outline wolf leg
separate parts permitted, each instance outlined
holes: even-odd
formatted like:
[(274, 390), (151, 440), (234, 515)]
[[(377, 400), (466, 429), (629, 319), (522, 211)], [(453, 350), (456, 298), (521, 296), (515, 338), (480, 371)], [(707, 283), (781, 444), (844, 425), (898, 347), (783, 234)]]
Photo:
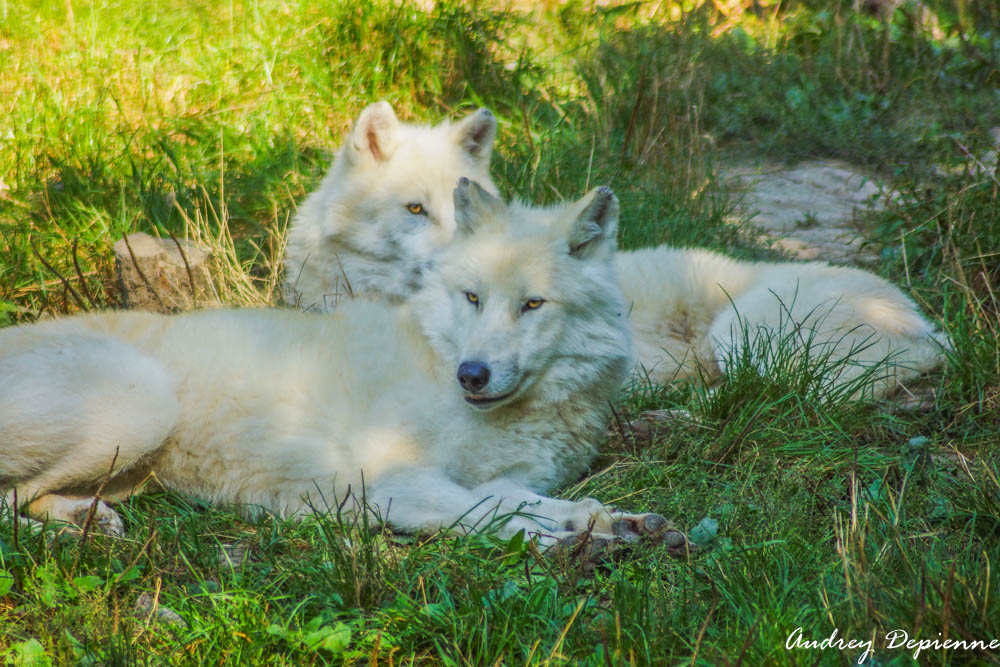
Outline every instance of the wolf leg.
[(682, 534), (669, 528), (665, 519), (655, 514), (628, 514), (616, 511), (591, 498), (575, 501), (562, 500), (538, 495), (511, 478), (498, 478), (470, 489), (457, 484), (439, 471), (431, 468), (402, 469), (378, 479), (367, 497), (379, 510), (388, 523), (403, 531), (437, 530), (443, 528), (468, 532), (493, 529), (502, 537), (511, 537), (521, 530), (537, 539), (541, 547), (548, 548), (584, 534), (601, 545), (647, 539), (662, 541), (672, 548), (685, 541)]
[[(87, 516), (97, 489), (106, 481), (112, 488), (120, 473), (135, 466), (162, 445), (180, 415), (174, 380), (162, 365), (127, 344), (108, 337), (81, 335), (40, 336), (36, 344), (18, 346), (15, 352), (6, 354), (0, 338), (0, 488), (7, 491), (5, 500), (12, 505), (16, 487), (18, 503), (32, 516), (78, 524)], [(121, 519), (103, 502), (94, 506), (97, 526), (111, 533), (121, 533)], [(115, 497), (129, 496), (129, 490), (116, 489)]]
[[(119, 515), (105, 503), (93, 497), (73, 497), (49, 493), (30, 493), (31, 487), (24, 487), (22, 492), (26, 491), (35, 499), (27, 505), (29, 514), (40, 519), (46, 518), (80, 527), (84, 527), (93, 507), (91, 524), (96, 531), (116, 537), (124, 537), (124, 525)], [(7, 495), (7, 504), (12, 504), (13, 493)]]
[(578, 542), (580, 534), (586, 534), (589, 539), (597, 538), (604, 543), (648, 541), (664, 544), (671, 552), (681, 553), (688, 545), (685, 536), (660, 515), (653, 513), (630, 514), (604, 505), (594, 498), (571, 501), (542, 496), (529, 491), (509, 480), (501, 478), (486, 483), (473, 489), (474, 495), (502, 498), (501, 507), (509, 512), (516, 511), (529, 515), (530, 520), (538, 525), (531, 531), (539, 535), (539, 541), (546, 545)]
[(489, 528), (508, 538), (523, 528), (537, 532), (542, 526), (523, 517), (512, 517), (506, 522), (496, 520), (516, 510), (516, 502), (512, 509), (503, 497), (494, 497), (493, 493), (478, 494), (473, 490), (457, 484), (440, 471), (432, 468), (415, 467), (399, 469), (382, 475), (367, 488), (367, 500), (380, 514), (382, 519), (397, 529), (406, 532), (431, 531), (446, 529), (462, 532), (474, 532)]

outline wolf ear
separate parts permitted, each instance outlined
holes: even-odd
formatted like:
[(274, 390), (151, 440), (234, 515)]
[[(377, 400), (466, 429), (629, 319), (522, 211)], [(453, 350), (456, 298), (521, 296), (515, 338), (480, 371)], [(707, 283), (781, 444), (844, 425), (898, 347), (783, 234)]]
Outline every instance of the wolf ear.
[(576, 218), (570, 225), (568, 235), (570, 255), (582, 259), (593, 256), (599, 249), (609, 243), (614, 247), (619, 213), (619, 202), (610, 187), (602, 186), (593, 190), (582, 198), (577, 204), (579, 212)]
[(365, 108), (360, 115), (352, 132), (352, 144), (355, 150), (362, 155), (370, 155), (375, 161), (380, 162), (387, 160), (398, 145), (400, 124), (390, 104), (385, 101), (380, 101)]
[(497, 120), (493, 113), (488, 108), (481, 108), (456, 124), (453, 130), (455, 141), (471, 156), (478, 161), (484, 161), (488, 164), (496, 134)]
[(461, 234), (468, 234), (472, 232), (487, 219), (503, 212), (505, 208), (503, 202), (489, 193), (475, 182), (462, 177), (454, 191), (454, 204), (457, 229)]

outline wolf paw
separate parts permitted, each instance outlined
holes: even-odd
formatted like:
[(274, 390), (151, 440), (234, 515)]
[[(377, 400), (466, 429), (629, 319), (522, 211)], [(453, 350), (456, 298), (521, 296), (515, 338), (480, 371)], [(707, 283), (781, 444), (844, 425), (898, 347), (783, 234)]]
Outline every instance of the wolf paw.
[(612, 512), (613, 521), (612, 528), (613, 533), (627, 543), (632, 543), (644, 541), (660, 545), (670, 554), (676, 556), (684, 556), (697, 549), (696, 545), (688, 541), (684, 533), (674, 528), (672, 524), (659, 514), (650, 513), (642, 514), (628, 514), (620, 512)]
[[(91, 523), (91, 530), (113, 537), (124, 537), (124, 523), (117, 513), (102, 501), (97, 501)], [(88, 500), (80, 502), (70, 515), (70, 520), (81, 532), (86, 523), (93, 500)]]
[(41, 532), (44, 527), (44, 523), (27, 517), (16, 517), (20, 528), (35, 532)]
[(609, 534), (593, 533), (589, 531), (581, 531), (573, 533), (550, 536), (555, 539), (544, 551), (546, 557), (556, 560), (570, 562), (580, 566), (585, 570), (591, 570), (596, 566), (610, 560), (614, 552), (626, 542), (618, 536)]
[(662, 516), (654, 513), (638, 514), (629, 514), (613, 511), (610, 532), (596, 532), (592, 530), (558, 533), (549, 537), (546, 555), (557, 558), (564, 558), (583, 565), (588, 568), (609, 560), (617, 553), (637, 543), (647, 543), (660, 546), (673, 556), (683, 557), (697, 549), (696, 545), (688, 541), (684, 533), (676, 529)]

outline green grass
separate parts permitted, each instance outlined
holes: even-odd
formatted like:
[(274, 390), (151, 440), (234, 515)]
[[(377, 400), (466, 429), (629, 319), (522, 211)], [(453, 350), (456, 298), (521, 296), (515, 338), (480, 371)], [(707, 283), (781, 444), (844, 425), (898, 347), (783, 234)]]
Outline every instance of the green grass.
[[(900, 283), (954, 339), (947, 366), (928, 380), (937, 398), (928, 412), (905, 412), (871, 401), (817, 400), (823, 367), (776, 355), (764, 374), (741, 359), (719, 388), (634, 386), (615, 409), (624, 420), (650, 409), (687, 408), (701, 422), (660, 429), (649, 442), (613, 436), (587, 478), (560, 493), (563, 497), (594, 496), (627, 509), (658, 511), (699, 534), (707, 548), (685, 561), (644, 546), (593, 572), (540, 557), (520, 540), (396, 535), (328, 513), (296, 525), (265, 517), (252, 521), (171, 493), (136, 497), (122, 507), (129, 539), (52, 537), (0, 520), (0, 659), (9, 664), (697, 664), (849, 664), (861, 651), (785, 651), (785, 639), (800, 626), (806, 638), (879, 638), (897, 628), (919, 638), (986, 639), (1000, 637), (1000, 452), (1000, 186), (992, 176), (967, 170), (937, 176), (934, 165), (959, 165), (988, 145), (987, 129), (1000, 123), (1000, 12), (994, 3), (928, 0), (940, 23), (938, 38), (900, 11), (889, 25), (852, 11), (853, 2), (545, 3), (511, 10), (447, 1), (427, 10), (406, 2), (106, 2), (0, 3), (0, 311), (10, 324), (78, 308), (66, 285), (113, 305), (111, 246), (126, 230), (201, 231), (230, 258), (231, 302), (267, 301), (276, 242), (296, 204), (317, 183), (350, 122), (370, 102), (388, 98), (402, 118), (432, 121), (486, 104), (499, 116), (500, 132), (493, 171), (505, 194), (545, 203), (607, 182), (622, 199), (621, 243), (626, 249), (660, 243), (707, 246), (745, 257), (774, 257), (739, 226), (716, 170), (734, 161), (835, 156), (891, 179), (903, 197), (866, 221), (866, 232), (882, 251), (879, 273)], [(1000, 653), (927, 650), (919, 664), (995, 664)], [(135, 608), (144, 593), (184, 619), (175, 626)], [(875, 665), (911, 665), (911, 649), (877, 650)], [(220, 558), (221, 545), (238, 545), (236, 563)]]

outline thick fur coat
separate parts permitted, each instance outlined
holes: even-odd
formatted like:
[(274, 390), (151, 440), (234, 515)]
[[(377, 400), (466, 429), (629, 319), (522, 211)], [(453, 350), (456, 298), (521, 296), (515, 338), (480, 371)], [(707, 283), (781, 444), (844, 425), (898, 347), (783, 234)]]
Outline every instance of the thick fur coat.
[[(810, 355), (828, 375), (824, 382), (829, 389), (848, 387), (853, 395), (888, 395), (943, 362), (947, 340), (900, 289), (870, 272), (818, 262), (744, 263), (709, 251), (661, 247), (619, 253), (616, 260), (635, 341), (637, 374), (662, 384), (700, 375), (710, 381), (724, 374), (728, 362), (739, 357), (748, 344), (755, 350), (771, 350), (780, 344)], [(459, 177), (470, 177), (496, 192), (487, 175), (496, 119), (483, 109), (454, 125), (424, 126), (402, 124), (384, 101), (364, 110), (324, 181), (302, 206), (291, 228), (286, 267), (290, 298), (305, 307), (330, 311), (351, 285), (351, 294), (398, 301), (415, 291), (438, 251), (450, 243), (456, 226), (443, 194)], [(425, 215), (412, 215), (407, 207), (415, 203)], [(765, 370), (767, 359), (756, 359)]]
[[(211, 310), (168, 316), (135, 312), (100, 312), (0, 330), (0, 489), (35, 516), (81, 524), (101, 484), (106, 501), (127, 498), (146, 480), (209, 501), (294, 516), (364, 493), (375, 513), (405, 531), (481, 528), (497, 515), (521, 512), (498, 528), (506, 536), (523, 529), (551, 542), (591, 527), (610, 536), (657, 531), (664, 526), (661, 517), (617, 514), (593, 500), (563, 501), (539, 495), (583, 474), (603, 436), (610, 404), (631, 366), (630, 336), (613, 261), (618, 202), (607, 188), (595, 190), (578, 202), (546, 211), (506, 205), (466, 180), (455, 191), (457, 235), (423, 280), (423, 287), (405, 307), (356, 299), (322, 316), (293, 310)], [(105, 531), (119, 534), (122, 522), (110, 506), (101, 501), (96, 518)]]

